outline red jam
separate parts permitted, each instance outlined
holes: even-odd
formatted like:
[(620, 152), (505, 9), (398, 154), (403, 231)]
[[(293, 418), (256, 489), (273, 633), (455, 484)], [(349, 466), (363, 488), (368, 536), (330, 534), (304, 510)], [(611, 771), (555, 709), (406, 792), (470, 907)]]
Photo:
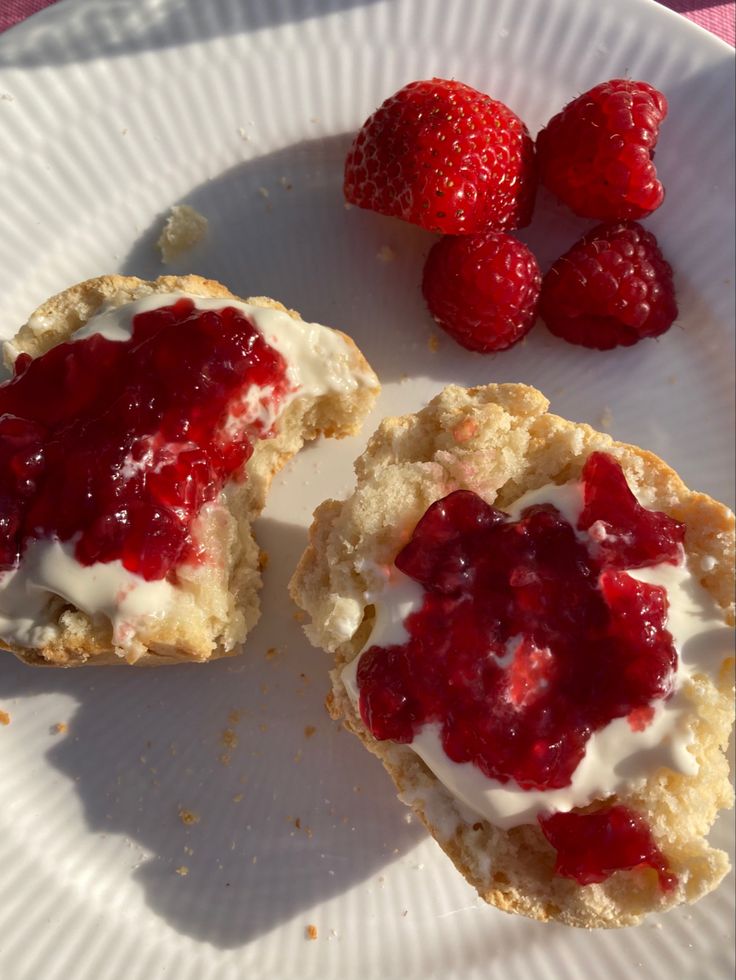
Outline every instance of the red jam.
[(677, 885), (677, 878), (669, 869), (666, 859), (654, 842), (646, 821), (638, 814), (624, 806), (617, 805), (590, 813), (556, 813), (548, 817), (540, 817), (539, 822), (544, 835), (557, 851), (555, 873), (575, 880), (582, 885), (602, 882), (616, 871), (645, 867), (653, 868), (658, 874), (661, 891), (669, 891)]
[(396, 566), (426, 589), (422, 608), (406, 618), (407, 643), (367, 649), (357, 667), (361, 714), (375, 737), (409, 743), (422, 724), (440, 722), (445, 753), (455, 762), (473, 762), (488, 776), (503, 782), (513, 779), (523, 788), (549, 789), (567, 786), (585, 751), (587, 738), (615, 718), (631, 715), (670, 693), (678, 657), (666, 628), (667, 601), (664, 589), (637, 581), (620, 569), (662, 561), (678, 562), (684, 527), (665, 515), (642, 509), (629, 489), (618, 463), (600, 452), (590, 457), (583, 471), (585, 506), (578, 525), (582, 530), (596, 523), (602, 543), (589, 548), (553, 505), (528, 507), (515, 522), (470, 491), (456, 491), (431, 506), (396, 559)]
[(362, 718), (375, 737), (409, 743), (424, 724), (439, 723), (444, 751), (455, 763), (472, 762), (486, 775), (503, 783), (513, 779), (523, 789), (555, 789), (569, 785), (591, 734), (620, 716), (644, 727), (651, 702), (670, 695), (678, 658), (666, 625), (668, 604), (665, 589), (634, 580), (622, 569), (679, 560), (685, 527), (667, 516), (641, 507), (629, 489), (619, 464), (607, 454), (593, 453), (583, 469), (584, 505), (577, 528), (592, 531), (589, 546), (552, 504), (529, 506), (515, 522), (470, 491), (456, 491), (430, 507), (395, 561), (398, 568), (425, 588), (423, 606), (404, 621), (409, 637), (405, 644), (370, 648), (360, 658), (357, 675)]
[(253, 453), (253, 441), (268, 435), (259, 420), (228, 428), (228, 420), (244, 413), (243, 396), (252, 385), (272, 388), (262, 402), (275, 408), (289, 389), (284, 360), (243, 313), (231, 307), (207, 311), (196, 309), (191, 299), (180, 299), (173, 305), (134, 315), (130, 340), (116, 343), (99, 335), (58, 345), (36, 360), (20, 354), (14, 378), (0, 387), (0, 571), (15, 567), (30, 539), (76, 537), (75, 556), (83, 565), (120, 559), (127, 569), (150, 580), (172, 576), (176, 565), (198, 557), (191, 525), (204, 504), (214, 499), (229, 478), (234, 477)]

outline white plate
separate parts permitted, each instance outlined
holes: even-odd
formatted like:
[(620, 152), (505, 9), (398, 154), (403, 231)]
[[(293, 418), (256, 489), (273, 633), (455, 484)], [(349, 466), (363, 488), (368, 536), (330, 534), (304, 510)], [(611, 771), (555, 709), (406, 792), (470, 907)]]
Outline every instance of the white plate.
[[(241, 294), (272, 294), (312, 319), (341, 326), (355, 337), (384, 380), (384, 393), (365, 434), (382, 414), (415, 410), (448, 381), (524, 380), (543, 389), (561, 415), (609, 425), (612, 434), (659, 452), (693, 485), (733, 504), (733, 53), (680, 17), (646, 0), (403, 1), (67, 0), (0, 38), (0, 310), (2, 335), (10, 335), (40, 300), (71, 283), (110, 270), (152, 277), (163, 271), (152, 245), (171, 204), (188, 201), (210, 218), (210, 240), (175, 268), (217, 277)], [(733, 973), (733, 879), (697, 906), (622, 932), (588, 934), (513, 918), (484, 906), (402, 807), (378, 763), (330, 722), (323, 709), (328, 658), (305, 643), (284, 592), (313, 508), (324, 496), (344, 493), (364, 437), (309, 449), (278, 479), (259, 533), (270, 554), (262, 620), (241, 659), (198, 669), (31, 671), (5, 656), (0, 664), (0, 705), (13, 719), (0, 733), (0, 975), (6, 980), (197, 978), (583, 978), (726, 978)], [(457, 77), (509, 103), (534, 131), (567, 100), (600, 80), (625, 74), (650, 80), (666, 92), (671, 106), (656, 158), (669, 195), (650, 223), (677, 272), (680, 323), (659, 341), (605, 354), (574, 349), (538, 328), (524, 345), (496, 357), (472, 356), (442, 337), (434, 353), (417, 283), (431, 236), (397, 221), (341, 206), (341, 167), (349, 135), (383, 98), (409, 80), (434, 75)], [(528, 239), (546, 264), (575, 239), (585, 225), (543, 196)], [(733, 852), (733, 824), (724, 818), (714, 833)], [(187, 827), (177, 818), (180, 805), (198, 813), (201, 822)], [(220, 739), (226, 727), (237, 732), (238, 745), (227, 750)], [(390, 263), (376, 257), (385, 244), (396, 254)], [(306, 925), (317, 925), (317, 941), (306, 940)]]

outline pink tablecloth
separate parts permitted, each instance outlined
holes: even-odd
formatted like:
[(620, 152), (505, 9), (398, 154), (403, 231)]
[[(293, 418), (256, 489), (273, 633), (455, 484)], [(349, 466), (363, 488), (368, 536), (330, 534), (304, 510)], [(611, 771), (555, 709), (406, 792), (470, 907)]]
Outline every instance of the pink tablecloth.
[[(733, 46), (736, 42), (735, 14), (736, 2), (717, 3), (712, 0), (662, 0), (666, 6), (683, 14), (689, 19), (712, 32)], [(53, 3), (56, 0), (0, 0), (0, 32)]]

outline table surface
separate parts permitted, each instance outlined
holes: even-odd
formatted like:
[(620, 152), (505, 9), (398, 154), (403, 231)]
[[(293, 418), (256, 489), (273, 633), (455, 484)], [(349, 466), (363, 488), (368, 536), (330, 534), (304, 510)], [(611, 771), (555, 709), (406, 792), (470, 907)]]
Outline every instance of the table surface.
[[(687, 18), (710, 31), (733, 46), (736, 44), (736, 32), (735, 21), (736, 1), (721, 3), (710, 0), (660, 0), (668, 7), (683, 14)], [(0, 32), (7, 29), (58, 0), (2, 0), (0, 12)]]

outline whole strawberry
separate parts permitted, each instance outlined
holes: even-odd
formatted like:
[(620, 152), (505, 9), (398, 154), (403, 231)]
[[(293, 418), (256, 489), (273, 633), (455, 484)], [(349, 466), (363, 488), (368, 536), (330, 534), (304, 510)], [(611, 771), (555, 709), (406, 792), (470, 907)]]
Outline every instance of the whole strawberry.
[(523, 122), (504, 104), (460, 82), (435, 79), (410, 83), (384, 102), (369, 118), (358, 133), (346, 158), (344, 192), (348, 202), (411, 222), (429, 230), (449, 234), (468, 234), (490, 229), (507, 231), (530, 223), (536, 188), (534, 145)]
[(664, 258), (654, 235), (635, 222), (599, 225), (580, 240), (554, 264), (544, 277), (539, 309), (540, 315), (552, 333), (573, 343), (603, 350), (620, 345), (629, 346), (646, 337), (656, 337), (670, 328), (678, 313), (674, 291), (672, 269)]
[(623, 79), (615, 79), (598, 85), (571, 102), (540, 131), (536, 140), (540, 180), (578, 215), (608, 221), (641, 218), (653, 212), (664, 200), (664, 188), (657, 178), (653, 155), (661, 124), (667, 113), (666, 97), (648, 83)]
[(498, 351), (514, 345), (528, 332), (535, 320), (541, 282), (541, 276), (535, 257), (524, 244), (504, 233), (487, 232), (479, 235), (443, 238), (432, 247), (425, 263), (422, 290), (430, 311), (439, 325), (466, 349), (482, 352)]

